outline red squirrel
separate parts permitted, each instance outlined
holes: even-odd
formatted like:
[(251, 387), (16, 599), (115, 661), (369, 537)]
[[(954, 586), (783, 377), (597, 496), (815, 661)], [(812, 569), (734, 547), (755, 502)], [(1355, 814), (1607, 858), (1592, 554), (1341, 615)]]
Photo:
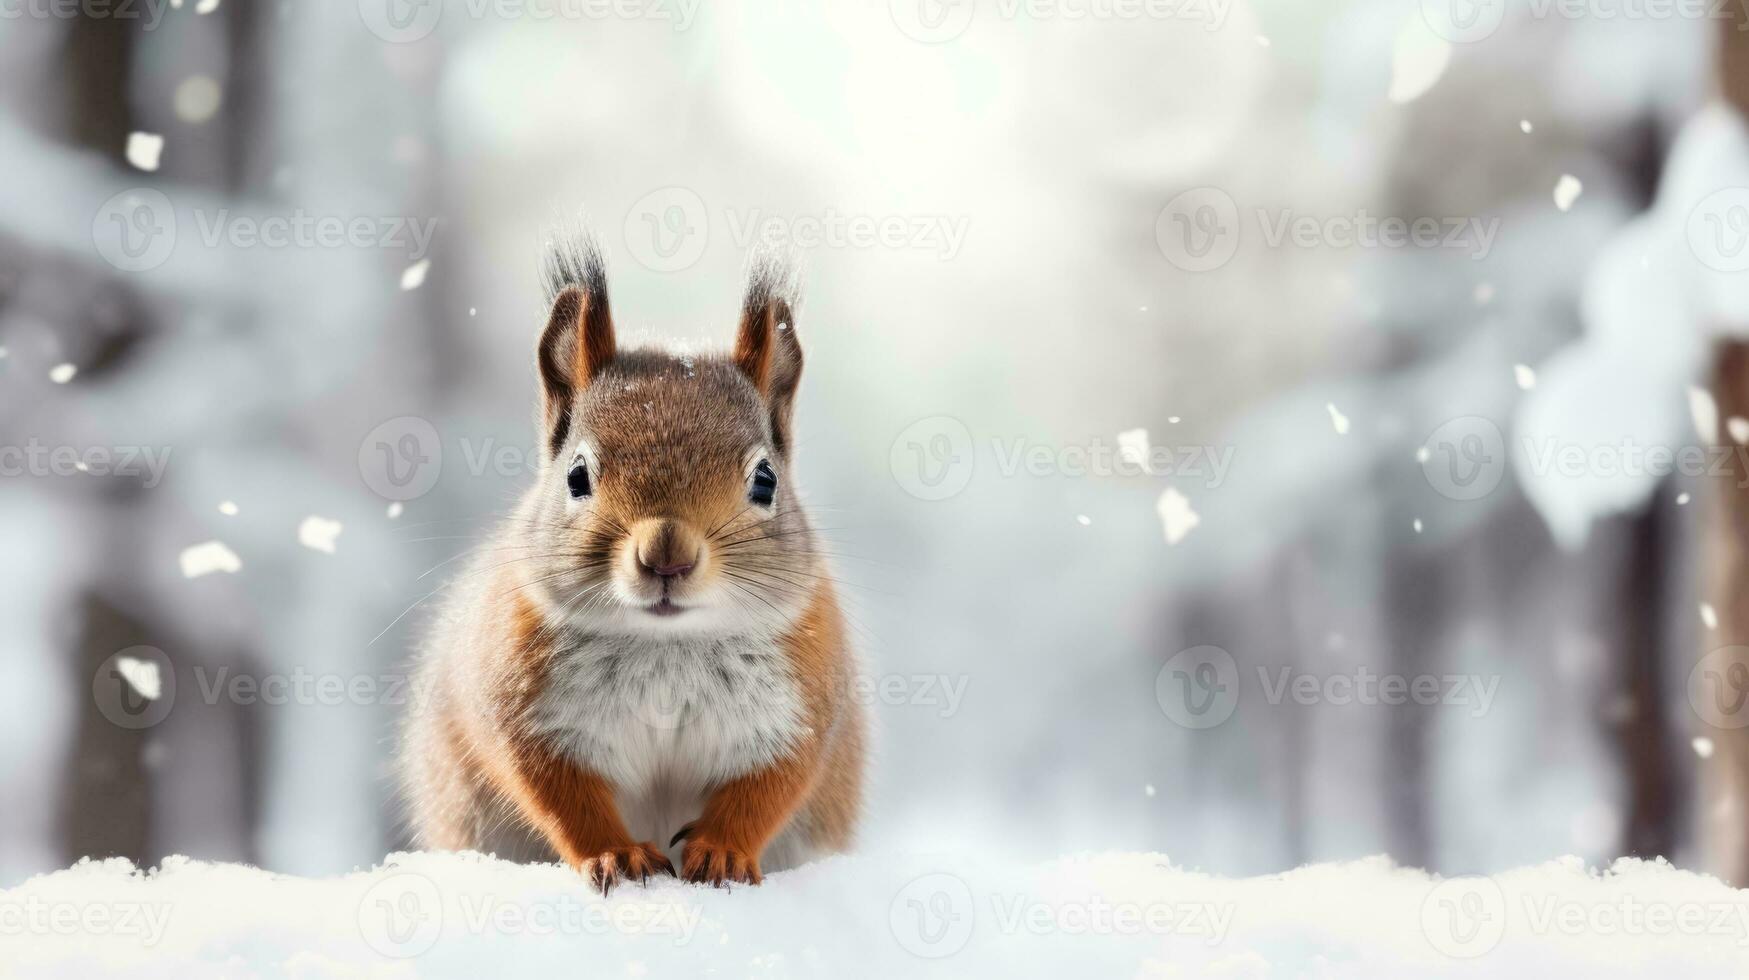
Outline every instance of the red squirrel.
[(794, 406), (803, 360), (794, 320), (795, 277), (781, 260), (754, 261), (732, 353), (687, 355), (646, 348), (622, 350), (616, 340), (601, 251), (587, 236), (553, 245), (545, 263), (550, 316), (537, 344), (542, 462), (536, 483), (449, 594), (416, 668), (429, 699), (405, 721), (402, 767), (416, 840), (424, 848), (486, 851), (516, 860), (563, 860), (604, 893), (623, 880), (677, 873), (691, 882), (758, 884), (764, 873), (849, 847), (858, 820), (864, 768), (865, 716), (850, 692), (854, 666), (832, 581), (793, 483)]

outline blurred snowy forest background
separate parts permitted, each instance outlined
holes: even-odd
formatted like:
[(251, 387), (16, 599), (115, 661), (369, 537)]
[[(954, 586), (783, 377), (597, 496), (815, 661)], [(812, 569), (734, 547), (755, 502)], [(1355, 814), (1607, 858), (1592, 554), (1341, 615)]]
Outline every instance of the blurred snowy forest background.
[[(1720, 89), (1719, 8), (1455, 0), (1214, 0), (1160, 4), (559, 2), (144, 0), (135, 7), (18, 3), (0, 23), (0, 446), (15, 447), (0, 493), (0, 886), (89, 854), (242, 860), (306, 875), (366, 866), (405, 842), (388, 767), (403, 670), (433, 591), (531, 478), (540, 243), (553, 225), (586, 208), (605, 244), (621, 332), (727, 344), (745, 255), (761, 235), (796, 238), (807, 268), (798, 476), (837, 553), (870, 677), (881, 747), (865, 845), (911, 851), (996, 848), (1030, 857), (1098, 849), (1159, 850), (1185, 866), (1244, 874), (1375, 853), (1446, 872), (1486, 871), (1560, 855), (1656, 854), (1737, 876), (1713, 839), (1746, 821), (1708, 767), (1742, 766), (1733, 717), (1702, 717), (1690, 675), (1745, 622), (1709, 590), (1709, 549), (1742, 536), (1717, 508), (1736, 483), (1693, 472), (1602, 482), (1594, 461), (1542, 490), (1512, 449), (1528, 430), (1598, 448), (1597, 418), (1678, 420), (1679, 449), (1741, 420), (1707, 395), (1705, 344), (1669, 337), (1693, 388), (1571, 381), (1592, 304), (1641, 309), (1587, 282), (1606, 245), (1655, 199), (1676, 134)], [(1369, 219), (1436, 220), (1435, 239), (1349, 241), (1341, 229)], [(1369, 675), (1439, 684), (1431, 703), (1340, 696)], [(1218, 717), (1183, 710), (1187, 691), (1216, 704)], [(1282, 668), (1316, 691), (1281, 695)], [(1626, 377), (1656, 355), (1618, 357)]]

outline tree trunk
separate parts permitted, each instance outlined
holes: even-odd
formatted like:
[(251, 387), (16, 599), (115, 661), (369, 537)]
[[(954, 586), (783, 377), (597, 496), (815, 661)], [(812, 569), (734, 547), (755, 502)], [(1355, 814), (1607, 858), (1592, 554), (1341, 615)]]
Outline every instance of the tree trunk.
[[(1731, 679), (1749, 676), (1749, 647), (1735, 646), (1749, 641), (1749, 486), (1749, 476), (1734, 453), (1724, 471), (1712, 484), (1710, 551), (1707, 596), (1718, 613), (1718, 630), (1708, 632), (1688, 693), (1707, 737), (1714, 739), (1714, 756), (1703, 764), (1700, 822), (1708, 869), (1739, 887), (1749, 882), (1749, 820), (1744, 801), (1749, 798), (1749, 726), (1749, 705), (1737, 703), (1749, 690), (1749, 684), (1730, 689)], [(1749, 33), (1739, 29), (1748, 14), (1734, 6), (1720, 23), (1719, 67), (1722, 97), (1741, 114), (1749, 117)], [(1749, 343), (1727, 339), (1716, 346), (1711, 384), (1721, 417), (1749, 416)], [(1715, 694), (1724, 700), (1707, 701)]]

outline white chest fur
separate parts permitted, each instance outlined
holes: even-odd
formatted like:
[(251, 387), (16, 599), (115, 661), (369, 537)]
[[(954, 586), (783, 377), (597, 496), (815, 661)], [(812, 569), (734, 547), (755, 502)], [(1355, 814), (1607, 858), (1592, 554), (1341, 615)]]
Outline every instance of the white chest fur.
[(788, 751), (805, 730), (801, 699), (784, 653), (769, 638), (669, 637), (648, 640), (629, 637), (593, 637), (560, 653), (553, 663), (534, 717), (541, 733), (615, 785), (622, 816), (636, 839), (659, 839), (662, 844), (684, 823), (696, 817), (705, 795), (716, 785), (772, 763)]

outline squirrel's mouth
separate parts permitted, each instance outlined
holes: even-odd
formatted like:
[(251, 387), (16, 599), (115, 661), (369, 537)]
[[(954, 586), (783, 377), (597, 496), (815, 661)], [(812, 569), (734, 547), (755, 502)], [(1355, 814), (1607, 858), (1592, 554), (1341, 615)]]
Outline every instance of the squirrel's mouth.
[(664, 617), (676, 616), (685, 611), (685, 607), (680, 606), (665, 596), (657, 602), (645, 607), (645, 611), (653, 615)]

